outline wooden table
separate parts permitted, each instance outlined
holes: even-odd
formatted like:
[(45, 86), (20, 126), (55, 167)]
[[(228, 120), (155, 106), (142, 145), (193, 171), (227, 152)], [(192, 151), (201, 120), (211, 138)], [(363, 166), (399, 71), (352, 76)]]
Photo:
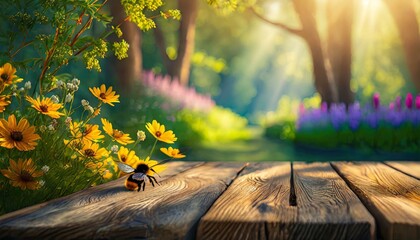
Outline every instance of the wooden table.
[(148, 184), (144, 192), (129, 192), (123, 186), (123, 178), (64, 197), (7, 214), (0, 217), (0, 238), (49, 239), (228, 239), (409, 239), (420, 239), (420, 163), (410, 162), (335, 162), (331, 163), (275, 162), (254, 163), (192, 162), (170, 162), (168, 166), (168, 170), (161, 175), (161, 185), (153, 188)]

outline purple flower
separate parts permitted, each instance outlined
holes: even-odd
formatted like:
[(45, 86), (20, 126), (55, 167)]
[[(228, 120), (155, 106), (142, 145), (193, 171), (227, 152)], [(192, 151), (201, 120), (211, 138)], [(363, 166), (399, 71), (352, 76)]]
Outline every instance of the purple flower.
[(413, 105), (413, 97), (411, 93), (409, 93), (406, 95), (405, 104), (407, 109), (412, 109)]
[(393, 111), (395, 108), (395, 103), (393, 102), (392, 101), (389, 105), (389, 110)]
[(342, 125), (346, 122), (347, 118), (346, 108), (344, 104), (332, 104), (330, 110), (330, 119), (333, 126), (336, 130), (340, 129)]
[(367, 114), (365, 119), (368, 125), (372, 128), (377, 128), (378, 126), (379, 118), (377, 114), (373, 112), (374, 113), (369, 113)]
[(404, 121), (404, 116), (403, 112), (399, 111), (390, 111), (386, 113), (385, 117), (386, 121), (390, 123), (393, 127), (397, 127), (401, 126)]
[(362, 117), (362, 113), (360, 107), (361, 106), (357, 103), (355, 103), (349, 106), (348, 115), (349, 126), (352, 131), (353, 131), (357, 130), (361, 122)]
[(211, 97), (207, 95), (203, 95), (199, 93), (193, 88), (188, 87), (183, 85), (176, 79), (172, 79), (168, 76), (164, 76), (156, 75), (150, 71), (144, 71), (142, 80), (145, 86), (149, 88), (155, 94), (162, 96), (168, 99), (173, 103), (177, 104), (177, 107), (191, 109), (201, 110), (206, 111), (211, 109), (215, 104)]
[(380, 97), (379, 93), (375, 93), (373, 96), (373, 103), (374, 109), (378, 110), (377, 109), (379, 108), (380, 104)]
[(420, 109), (420, 95), (417, 95), (415, 101), (416, 109)]
[(325, 113), (328, 111), (328, 104), (326, 102), (322, 102), (321, 106), (321, 110), (324, 114)]
[(399, 96), (397, 96), (395, 102), (395, 106), (398, 111), (402, 110), (401, 109), (401, 97)]

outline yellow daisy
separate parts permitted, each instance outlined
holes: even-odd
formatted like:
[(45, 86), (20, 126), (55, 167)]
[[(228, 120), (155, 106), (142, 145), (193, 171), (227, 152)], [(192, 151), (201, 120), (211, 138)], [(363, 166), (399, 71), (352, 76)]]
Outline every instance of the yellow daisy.
[(33, 108), (34, 108), (41, 113), (55, 119), (59, 118), (65, 114), (57, 111), (58, 110), (63, 107), (63, 105), (58, 103), (54, 103), (51, 98), (43, 98), (41, 101), (39, 96), (36, 100), (28, 96), (26, 96), (26, 100), (31, 103)]
[(152, 123), (146, 123), (146, 128), (157, 140), (168, 143), (174, 143), (177, 139), (175, 135), (172, 130), (165, 131), (165, 127), (162, 123), (162, 125), (155, 120), (153, 120)]
[(72, 136), (76, 139), (81, 139), (84, 141), (91, 141), (95, 142), (100, 140), (100, 139), (104, 138), (104, 135), (101, 135), (101, 130), (99, 130), (99, 126), (98, 125), (86, 124), (83, 126), (81, 126), (81, 123), (77, 122), (72, 122), (69, 127), (70, 127), (70, 132)]
[(101, 118), (101, 119), (103, 126), (104, 131), (116, 141), (121, 144), (124, 145), (126, 145), (134, 142), (129, 136), (129, 134), (125, 134), (125, 133), (117, 129), (113, 129), (113, 127), (111, 123), (105, 119), (103, 118)]
[(79, 150), (79, 152), (83, 157), (88, 158), (92, 158), (98, 160), (102, 158), (103, 157), (108, 157), (109, 153), (105, 148), (100, 148), (99, 144), (93, 142), (87, 141), (89, 142), (86, 142), (81, 150)]
[(113, 172), (116, 172), (118, 169), (117, 165), (115, 163), (112, 159), (113, 158), (108, 158), (102, 161), (93, 162), (93, 161), (87, 163), (86, 166), (89, 169), (96, 173), (99, 173), (103, 179), (111, 179), (113, 176)]
[(69, 140), (64, 139), (64, 144), (68, 147), (74, 150), (78, 150), (82, 149), (84, 145), (83, 140), (79, 139), (75, 139)]
[(161, 152), (162, 152), (168, 156), (172, 158), (183, 158), (186, 156), (182, 154), (181, 154), (179, 150), (180, 149), (175, 149), (171, 147), (167, 148), (160, 148)]
[(118, 94), (117, 96), (115, 91), (112, 91), (112, 87), (106, 88), (105, 84), (101, 84), (100, 88), (95, 87), (91, 88), (89, 88), (90, 92), (101, 101), (104, 103), (106, 103), (112, 106), (114, 106), (113, 102), (118, 103), (119, 103), (119, 96)]
[(14, 160), (10, 159), (10, 167), (7, 169), (2, 169), (1, 172), (4, 176), (10, 179), (10, 183), (12, 186), (21, 188), (23, 190), (28, 189), (35, 190), (41, 187), (37, 178), (43, 175), (43, 171), (37, 170), (35, 165), (31, 158), (25, 160), (19, 159), (17, 163)]
[(23, 118), (17, 123), (16, 118), (13, 114), (8, 117), (8, 122), (4, 119), (0, 119), (0, 146), (11, 149), (16, 147), (20, 151), (27, 151), (35, 149), (37, 144), (36, 140), (40, 139), (39, 135), (35, 133), (35, 127), (30, 125), (28, 121)]
[(6, 95), (2, 95), (1, 97), (0, 95), (0, 113), (5, 111), (6, 107), (12, 102), (8, 99), (10, 99), (10, 96)]
[(14, 79), (18, 77), (15, 75), (16, 71), (16, 67), (15, 69), (10, 63), (7, 63), (0, 67), (0, 87), (2, 86), (6, 86), (11, 85)]
[(122, 162), (127, 164), (134, 168), (135, 168), (137, 162), (139, 161), (139, 157), (137, 155), (136, 157), (135, 151), (129, 149), (122, 146), (121, 146), (118, 152), (118, 159)]

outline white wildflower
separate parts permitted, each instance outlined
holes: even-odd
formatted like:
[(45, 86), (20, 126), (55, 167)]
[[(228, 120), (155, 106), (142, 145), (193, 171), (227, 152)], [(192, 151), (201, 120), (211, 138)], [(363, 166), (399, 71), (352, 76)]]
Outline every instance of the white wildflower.
[(111, 147), (111, 151), (115, 154), (119, 154), (118, 153), (119, 148), (118, 145), (114, 145)]
[(60, 101), (58, 96), (57, 95), (53, 95), (52, 94), (51, 99), (54, 103), (59, 103)]
[(31, 90), (31, 83), (32, 82), (29, 81), (25, 82), (24, 87), (29, 90), (30, 88)]
[(65, 98), (65, 102), (68, 103), (72, 101), (73, 97), (73, 95), (69, 93), (68, 93)]
[(45, 173), (47, 173), (49, 171), (50, 167), (46, 165), (45, 165), (40, 169)]
[(141, 130), (137, 131), (137, 139), (140, 141), (144, 141), (146, 139), (146, 135), (144, 131), (139, 131)]

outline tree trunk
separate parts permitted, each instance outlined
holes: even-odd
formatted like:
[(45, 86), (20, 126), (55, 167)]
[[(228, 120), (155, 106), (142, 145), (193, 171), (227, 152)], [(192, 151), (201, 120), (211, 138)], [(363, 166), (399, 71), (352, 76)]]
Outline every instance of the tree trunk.
[(328, 31), (327, 40), (327, 52), (329, 62), (331, 66), (332, 74), (337, 89), (338, 97), (338, 101), (347, 105), (351, 104), (354, 100), (354, 94), (351, 90), (350, 82), (351, 82), (352, 45), (352, 29), (354, 0), (349, 0), (347, 1), (328, 1), (327, 10)]
[(314, 76), (315, 85), (316, 89), (321, 96), (323, 102), (330, 104), (338, 101), (336, 87), (333, 80), (332, 70), (329, 66), (328, 61), (326, 61), (318, 30), (317, 29), (317, 23), (315, 18), (316, 8), (316, 3), (312, 0), (294, 0), (293, 3), (296, 11), (299, 17), (302, 27), (301, 35), (307, 43), (310, 50), (312, 59)]
[[(115, 63), (117, 74), (119, 86), (121, 87), (121, 90), (127, 93), (131, 90), (136, 80), (137, 81), (141, 78), (142, 68), (141, 36), (141, 32), (139, 28), (133, 23), (126, 21), (120, 25), (123, 35), (123, 39), (129, 44), (128, 57), (122, 60), (115, 59)], [(116, 25), (122, 22), (126, 17), (125, 12), (119, 0), (110, 0), (110, 7), (112, 16), (114, 17), (113, 22)]]
[(178, 0), (178, 8), (181, 12), (182, 15), (178, 32), (178, 45), (177, 56), (175, 60), (170, 60), (166, 52), (166, 46), (164, 36), (161, 30), (158, 28), (154, 30), (156, 42), (160, 50), (163, 60), (166, 69), (169, 75), (179, 80), (183, 85), (188, 85), (190, 73), (191, 62), (191, 58), (194, 50), (195, 32), (195, 26), (198, 10), (198, 0)]
[(407, 66), (410, 73), (411, 79), (416, 87), (417, 91), (420, 91), (420, 41), (419, 24), (417, 20), (413, 2), (412, 0), (403, 0), (399, 1), (393, 0), (384, 0), (395, 22), (399, 32), (402, 43), (404, 49)]

